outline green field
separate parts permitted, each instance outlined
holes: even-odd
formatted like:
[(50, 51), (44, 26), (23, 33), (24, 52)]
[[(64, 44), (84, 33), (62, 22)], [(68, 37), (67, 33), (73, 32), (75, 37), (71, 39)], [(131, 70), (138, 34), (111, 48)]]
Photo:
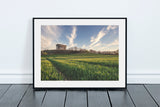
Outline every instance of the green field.
[(59, 55), (41, 56), (41, 80), (118, 80), (118, 72), (119, 66), (118, 55), (111, 55), (93, 54), (89, 53), (83, 54), (82, 53), (80, 54), (61, 55)]

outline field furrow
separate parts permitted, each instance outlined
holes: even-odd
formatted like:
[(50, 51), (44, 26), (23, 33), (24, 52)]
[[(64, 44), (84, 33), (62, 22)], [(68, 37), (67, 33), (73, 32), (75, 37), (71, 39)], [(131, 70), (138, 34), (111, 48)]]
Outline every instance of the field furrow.
[(55, 68), (50, 61), (49, 62), (46, 58), (42, 58), (41, 61), (41, 80), (64, 80), (65, 79), (64, 75)]

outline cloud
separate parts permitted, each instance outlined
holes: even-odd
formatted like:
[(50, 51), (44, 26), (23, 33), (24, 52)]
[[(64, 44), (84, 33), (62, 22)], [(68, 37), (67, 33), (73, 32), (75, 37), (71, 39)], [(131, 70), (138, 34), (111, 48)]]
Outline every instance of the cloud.
[(52, 25), (42, 25), (41, 28), (41, 34), (45, 36), (46, 37), (47, 37), (51, 38), (57, 42), (58, 42), (58, 39), (60, 35), (60, 28), (58, 26)]
[(117, 28), (119, 26), (115, 25), (109, 25), (107, 28), (107, 30), (113, 30)]
[(119, 43), (118, 39), (117, 39), (112, 42), (113, 43), (107, 44), (107, 48), (108, 47), (119, 45)]
[(69, 41), (69, 47), (73, 47), (77, 45), (77, 44), (74, 43), (74, 39), (78, 36), (76, 34), (77, 28), (74, 26), (72, 30), (72, 32), (70, 36), (67, 36), (67, 38)]
[(97, 45), (94, 45), (93, 49), (99, 51), (114, 51), (118, 49), (119, 43), (118, 39), (115, 40), (109, 44), (104, 43), (100, 43), (102, 42), (95, 44)]
[(94, 37), (92, 36), (90, 41), (91, 43), (89, 47), (91, 47), (101, 40), (101, 38), (102, 38), (106, 35), (106, 31), (104, 27), (98, 34), (96, 37)]
[(82, 49), (86, 49), (87, 48), (85, 44), (84, 46), (83, 44)]
[(58, 40), (60, 36), (60, 28), (58, 26), (52, 25), (42, 25), (41, 28), (41, 50), (50, 49), (55, 49), (56, 45), (55, 47), (56, 43), (59, 43), (59, 40)]
[(99, 42), (100, 42), (101, 39), (106, 35), (107, 35), (110, 30), (113, 30), (117, 28), (119, 26), (115, 25), (109, 25), (106, 27), (102, 28), (100, 32), (98, 33), (96, 37), (93, 37), (92, 35), (90, 42), (92, 43), (89, 45), (89, 49), (90, 48), (96, 47), (93, 45), (95, 45)]
[(102, 47), (103, 44), (100, 42), (91, 47), (93, 48), (97, 48)]
[(44, 50), (49, 48), (49, 47), (52, 43), (51, 39), (46, 38), (45, 36), (41, 35), (41, 50)]

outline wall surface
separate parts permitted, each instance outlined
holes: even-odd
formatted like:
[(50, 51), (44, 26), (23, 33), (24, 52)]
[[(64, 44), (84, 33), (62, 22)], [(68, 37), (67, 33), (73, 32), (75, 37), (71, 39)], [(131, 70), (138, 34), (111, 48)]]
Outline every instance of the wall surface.
[(160, 59), (160, 42), (159, 44), (160, 36), (160, 32), (159, 28), (160, 22), (160, 15), (159, 13), (160, 7), (159, 8), (160, 1), (158, 0), (99, 0), (53, 0), (5, 0), (0, 3), (0, 11), (1, 15), (0, 20), (0, 77), (0, 83), (32, 83), (32, 22), (32, 18), (35, 17), (128, 17), (128, 73), (128, 83), (160, 83), (160, 67), (159, 63)]

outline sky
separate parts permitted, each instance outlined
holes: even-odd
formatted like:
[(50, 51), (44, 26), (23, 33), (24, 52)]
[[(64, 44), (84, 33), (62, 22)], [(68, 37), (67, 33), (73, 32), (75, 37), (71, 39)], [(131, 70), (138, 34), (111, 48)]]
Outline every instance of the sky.
[(41, 50), (49, 50), (56, 49), (56, 44), (63, 44), (67, 45), (67, 49), (72, 47), (76, 47), (84, 49), (90, 50), (90, 49), (98, 51), (113, 51), (119, 49), (119, 26), (117, 25), (62, 25), (42, 25), (41, 28)]

